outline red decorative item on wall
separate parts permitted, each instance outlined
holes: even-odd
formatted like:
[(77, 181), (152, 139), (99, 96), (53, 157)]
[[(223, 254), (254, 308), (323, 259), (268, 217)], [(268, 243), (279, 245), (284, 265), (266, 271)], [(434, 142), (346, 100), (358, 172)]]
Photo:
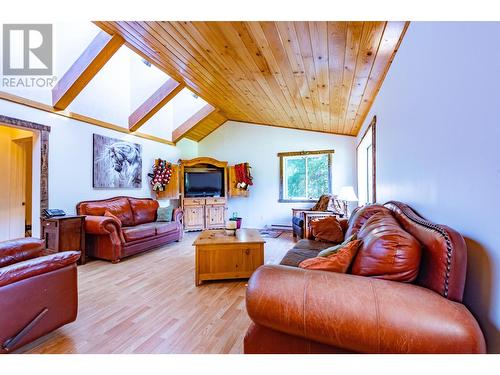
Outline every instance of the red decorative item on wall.
[(165, 191), (166, 187), (170, 181), (172, 174), (172, 167), (171, 163), (161, 159), (155, 159), (155, 163), (153, 166), (153, 172), (148, 174), (151, 179), (151, 184), (153, 188), (153, 191), (158, 192)]
[(253, 179), (250, 173), (250, 168), (251, 168), (248, 163), (242, 163), (235, 165), (235, 172), (237, 183), (237, 187), (241, 189), (248, 190), (248, 186), (253, 185), (252, 179), (253, 181)]

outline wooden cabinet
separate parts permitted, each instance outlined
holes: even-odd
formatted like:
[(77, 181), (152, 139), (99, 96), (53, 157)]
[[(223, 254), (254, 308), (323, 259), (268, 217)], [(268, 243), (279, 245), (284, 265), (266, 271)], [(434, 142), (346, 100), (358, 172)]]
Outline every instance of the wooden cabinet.
[(205, 224), (206, 229), (224, 228), (225, 224), (225, 216), (226, 208), (224, 204), (218, 204), (216, 205), (206, 205), (205, 208), (206, 226)]
[(188, 205), (190, 206), (185, 206), (184, 211), (184, 218), (183, 216), (185, 230), (203, 230), (205, 227), (205, 213), (204, 206), (200, 205)]
[(67, 216), (48, 218), (41, 218), (41, 228), (42, 238), (45, 242), (45, 249), (55, 252), (72, 251), (81, 251), (81, 256), (79, 262), (81, 264), (85, 264), (86, 260), (85, 251), (85, 232), (84, 230), (85, 216)]
[(183, 200), (184, 212), (184, 226), (185, 230), (196, 230), (211, 229), (224, 228), (225, 224), (226, 210), (226, 198), (186, 198)]
[(236, 236), (228, 236), (222, 231), (211, 230), (202, 232), (194, 242), (195, 248), (195, 285), (200, 285), (202, 281), (224, 279), (249, 278), (256, 269), (264, 263), (264, 241), (257, 230), (251, 229), (241, 229), (236, 231)]
[(166, 187), (165, 191), (161, 192), (157, 192), (156, 195), (157, 199), (179, 199), (180, 191), (179, 184), (180, 186), (179, 176), (180, 170), (179, 165), (172, 164), (172, 173), (170, 181)]

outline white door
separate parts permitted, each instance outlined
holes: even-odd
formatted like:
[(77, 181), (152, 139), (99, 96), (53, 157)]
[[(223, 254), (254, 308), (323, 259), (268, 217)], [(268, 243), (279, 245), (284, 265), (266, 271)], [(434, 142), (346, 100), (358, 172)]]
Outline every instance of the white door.
[(372, 140), (372, 128), (370, 127), (357, 148), (357, 157), (358, 191), (359, 206), (362, 206), (368, 203), (374, 203), (373, 194), (373, 170), (372, 166), (373, 161), (372, 156), (373, 149)]
[(13, 140), (11, 144), (10, 183), (10, 190), (9, 194), (10, 198), (10, 224), (9, 235), (10, 239), (25, 237), (25, 215), (26, 163), (26, 148), (22, 141)]

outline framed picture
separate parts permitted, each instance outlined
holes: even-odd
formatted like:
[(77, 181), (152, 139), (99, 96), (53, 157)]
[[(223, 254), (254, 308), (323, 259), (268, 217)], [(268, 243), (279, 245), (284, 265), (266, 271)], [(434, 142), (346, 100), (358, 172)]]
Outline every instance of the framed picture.
[(142, 184), (142, 150), (141, 145), (96, 134), (93, 134), (93, 188), (141, 188)]

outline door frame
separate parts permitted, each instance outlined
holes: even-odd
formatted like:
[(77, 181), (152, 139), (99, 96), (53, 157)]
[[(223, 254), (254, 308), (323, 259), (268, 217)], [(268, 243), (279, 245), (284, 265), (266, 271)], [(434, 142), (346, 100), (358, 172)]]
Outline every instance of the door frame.
[(369, 203), (377, 203), (376, 192), (376, 130), (377, 118), (375, 114), (370, 123), (365, 130), (362, 137), (361, 137), (360, 141), (356, 147), (356, 172), (357, 170), (356, 177), (358, 173), (358, 149), (360, 145), (363, 141), (369, 130), (372, 129), (372, 184), (373, 198), (373, 202)]
[(49, 159), (49, 135), (51, 130), (50, 126), (40, 124), (24, 120), (2, 115), (0, 115), (0, 125), (27, 130), (35, 130), (39, 132), (40, 136), (40, 153), (41, 157), (40, 164), (40, 213), (45, 209), (49, 207), (49, 199), (48, 201), (49, 193), (48, 173)]

